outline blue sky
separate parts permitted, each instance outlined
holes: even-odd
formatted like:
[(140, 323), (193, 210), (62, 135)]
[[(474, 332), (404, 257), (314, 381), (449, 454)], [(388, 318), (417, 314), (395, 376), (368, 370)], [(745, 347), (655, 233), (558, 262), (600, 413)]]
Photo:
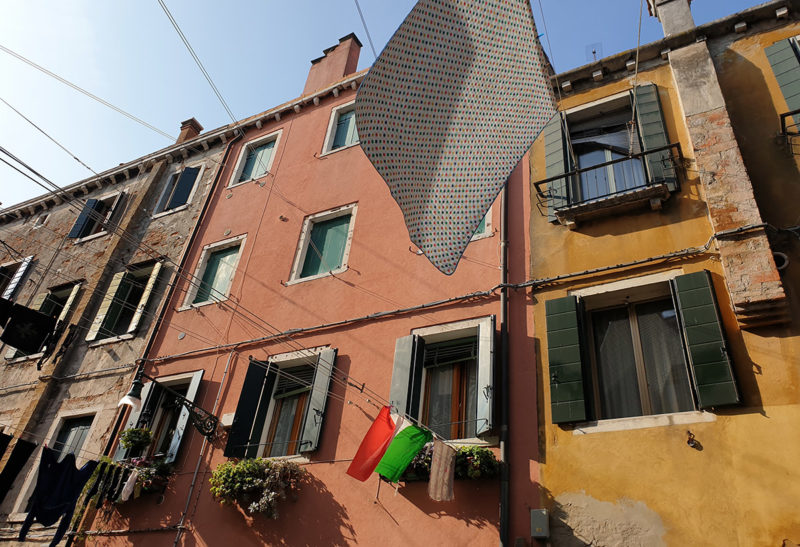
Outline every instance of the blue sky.
[[(178, 135), (180, 122), (194, 116), (208, 131), (231, 121), (186, 50), (156, 0), (139, 0), (47, 2), (40, 0), (4, 1), (4, 15), (0, 23), (0, 44), (33, 61), (172, 135)], [(300, 95), (311, 60), (346, 34), (354, 31), (364, 43), (359, 68), (369, 67), (374, 58), (353, 0), (327, 0), (198, 2), (186, 0), (164, 0), (237, 118), (244, 118)], [(45, 75), (0, 50), (0, 96), (99, 172), (166, 146), (172, 142)], [(640, 0), (542, 0), (544, 24), (537, 0), (533, 1), (533, 12), (541, 34), (546, 24), (552, 50), (543, 36), (542, 40), (558, 72), (591, 62), (593, 48), (601, 58), (636, 46)], [(0, 102), (0, 144), (62, 187), (92, 174)], [(414, 4), (414, 0), (359, 0), (378, 54)], [(0, 163), (0, 202), (4, 208), (44, 193), (42, 189)], [(696, 23), (702, 24), (757, 4), (754, 0), (694, 0), (692, 7)], [(645, 5), (642, 26), (642, 44), (662, 38), (660, 23), (648, 15)]]

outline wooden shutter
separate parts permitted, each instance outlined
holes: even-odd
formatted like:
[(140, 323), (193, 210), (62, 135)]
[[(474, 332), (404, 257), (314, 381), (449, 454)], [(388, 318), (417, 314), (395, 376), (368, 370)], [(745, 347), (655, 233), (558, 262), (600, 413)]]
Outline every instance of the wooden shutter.
[(156, 262), (153, 266), (143, 293), (137, 305), (136, 310), (126, 332), (131, 333), (135, 332), (143, 315), (148, 302), (152, 293), (155, 284), (162, 266), (162, 262)]
[(113, 276), (110, 284), (104, 296), (97, 314), (90, 328), (86, 337), (87, 341), (95, 340), (110, 308), (114, 302), (114, 299), (122, 281), (128, 272), (123, 271), (117, 273)]
[[(136, 427), (138, 423), (141, 413), (141, 409), (144, 409), (149, 401), (150, 392), (153, 385), (153, 383), (151, 382), (144, 385), (141, 394), (141, 399), (144, 403), (141, 407), (139, 411), (136, 411), (131, 408), (128, 418), (123, 429), (124, 430)], [(115, 462), (127, 458), (128, 450), (118, 443), (117, 449), (114, 458)]]
[(678, 310), (692, 376), (698, 400), (699, 409), (739, 403), (740, 399), (732, 370), (718, 309), (709, 272), (704, 271), (678, 276), (671, 282)]
[(81, 283), (75, 283), (72, 288), (70, 294), (65, 302), (64, 306), (60, 314), (57, 319), (60, 322), (66, 321), (69, 315), (69, 312), (81, 288)]
[(494, 375), (494, 365), (495, 317), (491, 316), (481, 321), (478, 328), (478, 339), (477, 410), (476, 435), (481, 435), (491, 430), (493, 425), (494, 389), (493, 383)]
[(264, 404), (268, 405), (276, 375), (273, 371), (267, 374), (266, 364), (255, 361), (250, 361), (248, 368), (224, 452), (225, 457), (243, 458), (247, 454), (249, 445), (260, 442), (261, 431), (254, 431), (254, 423), (261, 399), (266, 398)]
[[(564, 129), (564, 124), (561, 112), (557, 112), (544, 128), (546, 177), (548, 178), (565, 173), (569, 165), (567, 158), (565, 142), (566, 136)], [(568, 186), (566, 177), (548, 183), (548, 190), (549, 195), (548, 204), (548, 219), (551, 223), (556, 221), (555, 210), (567, 206), (569, 202)]]
[(11, 301), (15, 293), (29, 266), (33, 259), (33, 255), (26, 257), (22, 260), (2, 295), (2, 298)]
[[(636, 86), (634, 91), (636, 95), (636, 115), (644, 151), (664, 146), (670, 143), (658, 94), (658, 86), (651, 84)], [(670, 191), (676, 191), (678, 187), (676, 172), (672, 162), (670, 150), (645, 155), (645, 163), (651, 184), (660, 183), (665, 183)]]
[(550, 378), (551, 405), (552, 423), (556, 424), (583, 421), (587, 419), (586, 404), (584, 391), (581, 343), (581, 328), (578, 301), (574, 295), (545, 301), (548, 351), (548, 367)]
[[(787, 112), (800, 109), (800, 63), (792, 39), (784, 39), (764, 49), (788, 108)], [(795, 124), (800, 124), (800, 115), (793, 116)], [(794, 131), (800, 131), (800, 127), (793, 127)]]
[(200, 170), (199, 167), (186, 167), (179, 176), (174, 188), (172, 195), (167, 205), (164, 210), (170, 210), (186, 204), (191, 193)]
[[(186, 407), (181, 407), (181, 411), (164, 462), (171, 463), (175, 461), (184, 433), (187, 424), (189, 420), (189, 411)], [(196, 396), (201, 382), (204, 371), (202, 369), (197, 371), (192, 375), (185, 397), (189, 401), (194, 402)]]
[(328, 348), (321, 351), (317, 359), (312, 387), (309, 397), (302, 430), (300, 436), (299, 452), (309, 452), (317, 449), (319, 441), (331, 377), (334, 369), (337, 350)]
[(98, 199), (88, 199), (84, 207), (78, 216), (75, 223), (66, 237), (74, 239), (82, 237), (82, 233), (87, 229), (90, 224), (94, 222), (91, 215), (95, 210), (98, 203)]
[(400, 415), (407, 415), (415, 419), (419, 418), (419, 413), (424, 355), (424, 341), (419, 335), (411, 335), (397, 339), (396, 344), (390, 391), (390, 403)]

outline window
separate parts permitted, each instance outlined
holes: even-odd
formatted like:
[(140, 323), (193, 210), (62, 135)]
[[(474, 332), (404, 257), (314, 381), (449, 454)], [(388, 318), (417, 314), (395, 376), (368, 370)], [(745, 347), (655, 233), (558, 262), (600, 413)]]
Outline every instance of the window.
[[(642, 152), (665, 146), (669, 143), (656, 85), (643, 85), (636, 88), (635, 94), (637, 114), (633, 115), (634, 92), (626, 92), (557, 114), (544, 129), (546, 170), (548, 178), (579, 169), (599, 167), (550, 182), (548, 186), (548, 204), (550, 221), (564, 220), (556, 216), (557, 210), (625, 193), (635, 195), (632, 191), (649, 186), (662, 185), (669, 191), (677, 191), (677, 181), (669, 150), (641, 155)], [(631, 155), (639, 156), (609, 165), (601, 165), (611, 161), (623, 159)], [(644, 201), (665, 194), (646, 195)]]
[(156, 206), (154, 213), (157, 214), (174, 210), (188, 203), (192, 194), (201, 171), (201, 167), (186, 167), (182, 171), (172, 174), (169, 178), (166, 186)]
[(16, 293), (21, 281), (26, 273), (28, 268), (32, 262), (33, 256), (28, 256), (21, 261), (9, 263), (0, 266), (0, 289), (3, 299), (12, 300)]
[(81, 239), (100, 234), (105, 234), (109, 228), (122, 199), (123, 193), (118, 193), (99, 199), (88, 199), (67, 237), (74, 239)]
[[(72, 305), (81, 287), (81, 282), (74, 282), (52, 288), (45, 293), (41, 293), (35, 296), (28, 307), (63, 322), (67, 320)], [(27, 354), (10, 347), (5, 355), (5, 359), (9, 360), (24, 356)]]
[[(769, 61), (776, 80), (787, 105), (786, 114), (800, 109), (800, 94), (797, 88), (797, 82), (800, 77), (800, 58), (798, 54), (800, 47), (797, 36), (774, 43), (765, 49), (765, 53)], [(800, 129), (800, 115), (794, 114), (789, 121), (781, 117), (781, 122), (783, 126), (783, 132), (796, 135)], [(780, 113), (784, 108), (776, 108)]]
[(73, 454), (78, 457), (91, 427), (94, 417), (94, 415), (65, 419), (59, 430), (55, 440), (52, 444), (52, 449), (59, 453), (58, 461), (60, 461), (68, 454)]
[(321, 347), (275, 356), (264, 362), (251, 360), (239, 399), (224, 454), (229, 457), (278, 457), (314, 451), (318, 447), (331, 375), (335, 365), (336, 349)]
[(266, 175), (271, 169), (275, 151), (280, 133), (278, 132), (266, 136), (246, 144), (243, 148), (235, 171), (235, 175), (232, 179), (230, 186), (232, 186), (260, 178)]
[(45, 225), (49, 217), (49, 213), (42, 213), (37, 217), (35, 221), (32, 229), (37, 229)]
[(487, 211), (486, 215), (484, 217), (479, 224), (476, 230), (472, 236), (471, 241), (488, 237), (492, 235), (492, 229), (489, 216), (490, 218), (491, 211)]
[(162, 266), (160, 262), (132, 265), (126, 270), (114, 275), (104, 297), (97, 314), (89, 330), (86, 340), (105, 339), (134, 333), (137, 329), (151, 295), (159, 273)]
[(195, 281), (188, 291), (184, 306), (197, 305), (221, 301), (227, 298), (231, 287), (241, 253), (245, 235), (205, 246), (195, 273), (195, 280), (200, 279), (199, 284)]
[(472, 438), (489, 432), (492, 428), (494, 316), (485, 318), (468, 320), (452, 324), (418, 329), (412, 335), (398, 339), (396, 344), (390, 396), (390, 401), (400, 412), (419, 420), (445, 439)]
[(359, 141), (356, 125), (355, 112), (355, 107), (354, 103), (349, 103), (333, 109), (330, 123), (323, 150), (323, 154), (336, 150), (349, 147), (358, 143)]
[(584, 292), (546, 302), (547, 332), (552, 417), (553, 423), (563, 423), (671, 413), (736, 403), (739, 399), (726, 347), (710, 276), (706, 271), (683, 275), (674, 273), (660, 274), (589, 289)]
[(350, 205), (333, 210), (316, 214), (306, 218), (304, 222), (298, 249), (290, 280), (295, 281), (306, 279), (314, 279), (332, 273), (336, 273), (346, 270), (350, 246), (353, 232), (356, 209), (356, 205)]
[(191, 402), (196, 400), (204, 371), (200, 370), (194, 372), (159, 378), (156, 383), (152, 382), (146, 383), (141, 391), (143, 404), (140, 412), (131, 411), (124, 429), (136, 427), (145, 427), (150, 429), (154, 438), (148, 448), (136, 452), (130, 451), (119, 445), (114, 460), (144, 456), (162, 458), (168, 463), (175, 462), (189, 419), (189, 412), (174, 394), (164, 388), (168, 388)]

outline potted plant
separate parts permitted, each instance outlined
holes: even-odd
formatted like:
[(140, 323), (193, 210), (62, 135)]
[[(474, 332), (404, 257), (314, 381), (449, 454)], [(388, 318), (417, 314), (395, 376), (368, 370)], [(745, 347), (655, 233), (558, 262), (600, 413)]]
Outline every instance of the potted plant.
[[(496, 478), (499, 474), (500, 464), (491, 450), (482, 446), (464, 446), (457, 449), (456, 454), (454, 475), (456, 479), (485, 479)], [(428, 443), (415, 457), (403, 473), (403, 480), (407, 482), (429, 480), (433, 449), (433, 443)]]
[(138, 472), (137, 481), (137, 486), (142, 494), (147, 493), (156, 492), (160, 493), (164, 491), (173, 472), (173, 465), (165, 462), (163, 458), (158, 459), (140, 458), (135, 458), (130, 461), (137, 467)]
[(119, 436), (120, 444), (125, 448), (132, 451), (136, 451), (146, 448), (152, 441), (152, 432), (147, 428), (129, 428), (121, 432)]
[(273, 519), (278, 519), (278, 503), (290, 494), (294, 497), (301, 483), (308, 480), (310, 474), (295, 463), (285, 460), (271, 460), (260, 458), (224, 462), (214, 470), (209, 481), (211, 485), (210, 490), (213, 496), (219, 499), (222, 504), (235, 503), (251, 514), (261, 514)]

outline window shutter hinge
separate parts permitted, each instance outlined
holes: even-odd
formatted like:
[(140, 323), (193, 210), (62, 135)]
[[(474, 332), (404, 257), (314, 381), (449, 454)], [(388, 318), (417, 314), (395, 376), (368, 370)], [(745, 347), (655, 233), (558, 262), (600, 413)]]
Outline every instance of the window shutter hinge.
[(491, 399), (493, 391), (493, 386), (489, 385), (486, 385), (483, 389), (483, 394), (487, 401)]

